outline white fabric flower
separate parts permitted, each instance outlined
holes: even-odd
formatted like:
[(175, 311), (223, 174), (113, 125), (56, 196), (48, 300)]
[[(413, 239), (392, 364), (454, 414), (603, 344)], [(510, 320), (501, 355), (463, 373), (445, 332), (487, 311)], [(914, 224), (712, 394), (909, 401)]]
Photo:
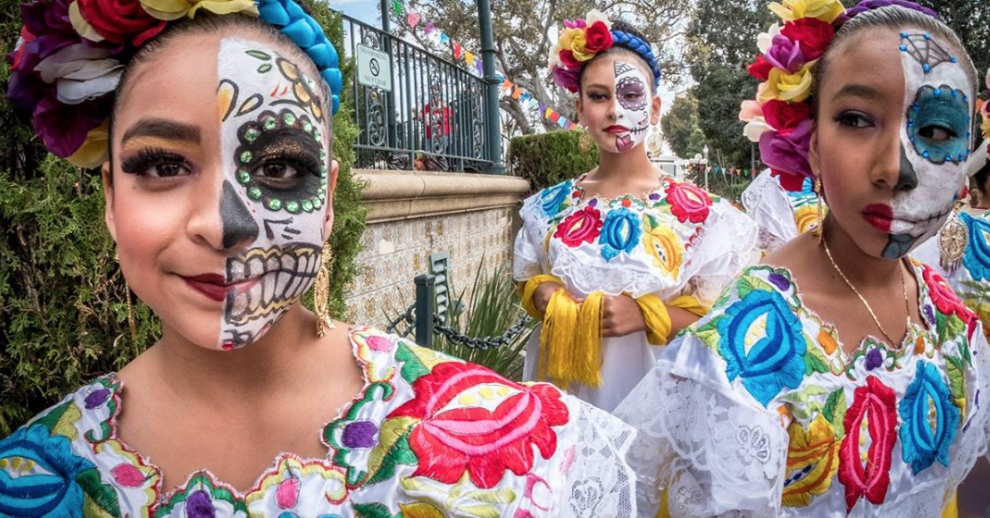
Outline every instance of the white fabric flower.
[(595, 9), (593, 9), (586, 14), (585, 19), (586, 24), (590, 26), (598, 21), (602, 21), (610, 31), (611, 29), (611, 23), (606, 15), (599, 11)]
[(118, 60), (110, 58), (109, 50), (89, 47), (81, 42), (64, 48), (41, 61), (36, 68), (43, 81), (56, 84), (57, 99), (64, 104), (77, 104), (113, 91), (117, 87), (124, 67)]
[(757, 41), (757, 45), (761, 53), (766, 53), (768, 49), (772, 46), (773, 38), (781, 33), (781, 29), (779, 24), (775, 23), (767, 30), (769, 31), (759, 34)]
[(768, 131), (774, 131), (775, 129), (766, 122), (764, 116), (758, 116), (749, 121), (744, 128), (744, 135), (752, 142), (759, 143), (761, 135)]

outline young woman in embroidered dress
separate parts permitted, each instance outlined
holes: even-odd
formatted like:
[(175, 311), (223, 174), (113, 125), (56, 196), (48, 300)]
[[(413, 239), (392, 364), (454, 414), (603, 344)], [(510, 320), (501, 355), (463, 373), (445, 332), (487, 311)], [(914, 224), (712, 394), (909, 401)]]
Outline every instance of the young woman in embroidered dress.
[(745, 264), (756, 235), (752, 222), (727, 203), (693, 185), (666, 177), (648, 160), (644, 144), (648, 128), (659, 119), (660, 99), (657, 94), (660, 72), (648, 42), (636, 31), (622, 22), (611, 22), (594, 10), (584, 20), (568, 21), (550, 55), (552, 73), (558, 85), (578, 94), (577, 109), (580, 121), (600, 150), (600, 165), (586, 174), (545, 189), (526, 200), (521, 211), (523, 226), (515, 241), (514, 270), (525, 309), (544, 324), (527, 347), (525, 379), (549, 379), (602, 409), (611, 411), (653, 365), (658, 346), (702, 315), (726, 281)]
[[(370, 329), (334, 323), (326, 318), (325, 246), (333, 225), (332, 201), (337, 167), (330, 154), (332, 123), (342, 85), (336, 52), (316, 22), (293, 0), (130, 1), (104, 2), (44, 0), (23, 6), (24, 36), (12, 59), (11, 99), (35, 114), (36, 130), (52, 151), (86, 167), (101, 166), (106, 193), (106, 221), (130, 286), (162, 319), (163, 337), (118, 373), (99, 377), (0, 442), (0, 516), (239, 516), (574, 516), (635, 516), (630, 470), (622, 459), (630, 433), (620, 421), (546, 384), (520, 385), (491, 372)], [(299, 305), (301, 294), (316, 283), (317, 315)], [(51, 125), (60, 109), (81, 114), (68, 127)], [(110, 149), (96, 137), (108, 115)]]
[(645, 512), (662, 501), (662, 512), (674, 516), (937, 516), (952, 513), (955, 491), (986, 447), (990, 354), (979, 321), (932, 268), (904, 258), (914, 246), (934, 234), (949, 213), (965, 178), (965, 161), (970, 153), (975, 71), (957, 37), (929, 10), (902, 0), (869, 0), (848, 11), (836, 0), (787, 0), (770, 6), (785, 24), (770, 29), (767, 46), (749, 71), (764, 81), (758, 92), (766, 131), (759, 140), (763, 159), (778, 174), (813, 178), (830, 207), (820, 235), (804, 233), (738, 276), (707, 315), (671, 344), (655, 368), (615, 413), (641, 429), (633, 463), (642, 470), (640, 494)]

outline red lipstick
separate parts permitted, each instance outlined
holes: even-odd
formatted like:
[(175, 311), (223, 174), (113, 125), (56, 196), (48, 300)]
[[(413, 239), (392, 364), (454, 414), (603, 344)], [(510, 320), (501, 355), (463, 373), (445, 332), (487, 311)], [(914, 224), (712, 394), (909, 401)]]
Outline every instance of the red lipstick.
[(870, 224), (879, 230), (889, 234), (893, 217), (892, 208), (886, 204), (870, 204), (864, 208), (861, 213), (863, 218)]
[(226, 298), (228, 292), (240, 292), (245, 291), (254, 285), (258, 280), (257, 278), (249, 279), (240, 282), (228, 284), (224, 276), (217, 274), (204, 274), (193, 276), (182, 276), (183, 280), (192, 288), (201, 293), (210, 299), (219, 302), (223, 302)]
[(631, 131), (629, 129), (623, 126), (619, 125), (613, 125), (606, 128), (605, 131), (608, 133), (612, 133), (614, 134), (627, 132)]

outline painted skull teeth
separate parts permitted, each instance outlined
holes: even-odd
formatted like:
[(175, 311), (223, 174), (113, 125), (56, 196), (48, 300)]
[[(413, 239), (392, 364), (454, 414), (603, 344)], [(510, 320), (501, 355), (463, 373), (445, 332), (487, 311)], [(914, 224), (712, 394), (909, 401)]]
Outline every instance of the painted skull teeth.
[(266, 249), (257, 248), (250, 250), (242, 256), (228, 260), (228, 278), (232, 283), (256, 279), (254, 286), (241, 292), (228, 295), (227, 301), (226, 322), (236, 325), (243, 325), (251, 321), (273, 314), (294, 303), (311, 285), (314, 281), (320, 265), (322, 251), (318, 247), (306, 244), (298, 244), (290, 248), (284, 249), (275, 247)]

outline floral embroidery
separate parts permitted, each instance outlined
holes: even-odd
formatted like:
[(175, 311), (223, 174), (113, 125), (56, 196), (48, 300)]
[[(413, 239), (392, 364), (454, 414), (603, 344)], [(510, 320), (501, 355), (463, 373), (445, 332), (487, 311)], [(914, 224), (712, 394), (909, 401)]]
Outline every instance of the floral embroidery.
[(505, 505), (514, 502), (517, 497), (516, 492), (507, 487), (492, 490), (476, 489), (466, 473), (452, 486), (434, 483), (428, 479), (409, 477), (401, 477), (399, 483), (409, 496), (423, 501), (413, 504), (400, 504), (404, 518), (429, 517), (443, 518), (447, 516), (484, 518), (502, 516)]
[(274, 487), (274, 501), (278, 509), (285, 511), (295, 510), (297, 514), (306, 515), (299, 506), (302, 481), (305, 476), (308, 484), (312, 484), (314, 480), (322, 479), (323, 485), (320, 493), (327, 502), (334, 505), (344, 503), (348, 494), (344, 471), (321, 460), (315, 460), (304, 462), (294, 455), (286, 455), (277, 462), (276, 467), (264, 476), (258, 485), (245, 496), (245, 503), (250, 507), (258, 507), (255, 511), (260, 517), (271, 503), (264, 500)]
[(702, 223), (706, 221), (710, 211), (709, 207), (714, 203), (706, 192), (693, 184), (670, 181), (665, 191), (666, 199), (671, 206), (672, 212), (682, 224), (687, 221), (694, 223)]
[(963, 212), (959, 215), (968, 228), (969, 232), (969, 241), (963, 259), (963, 264), (975, 281), (990, 281), (990, 223), (982, 218), (975, 218), (967, 213)]
[(641, 231), (639, 218), (632, 212), (625, 207), (611, 210), (607, 215), (601, 231), (600, 240), (602, 247), (602, 255), (608, 262), (623, 252), (630, 253), (634, 250), (639, 240)]
[(212, 477), (206, 472), (200, 472), (190, 477), (185, 486), (171, 494), (167, 502), (152, 509), (152, 516), (185, 516), (189, 518), (214, 518), (218, 516), (229, 517), (248, 517), (248, 509), (245, 503), (231, 487), (214, 481)]
[[(349, 407), (340, 418), (329, 423), (325, 428), (323, 434), (325, 443), (336, 451), (331, 455), (334, 463), (344, 468), (347, 474), (347, 485), (352, 488), (359, 487), (373, 477), (376, 481), (392, 476), (397, 464), (415, 465), (417, 459), (410, 453), (403, 455), (397, 453), (389, 457), (388, 462), (380, 463), (374, 471), (369, 465), (367, 470), (363, 469), (373, 449), (377, 450), (380, 443), (385, 442), (394, 448), (396, 438), (388, 435), (393, 441), (385, 441), (380, 428), (380, 416), (376, 415), (375, 409), (381, 402), (390, 400), (394, 394), (394, 387), (387, 383), (372, 383), (364, 392), (363, 396)], [(384, 473), (377, 473), (383, 467)]]
[(541, 207), (546, 217), (552, 218), (569, 205), (571, 201), (571, 195), (573, 188), (573, 182), (569, 180), (543, 190), (539, 193)]
[(643, 217), (643, 226), (644, 230), (643, 241), (644, 248), (653, 259), (653, 264), (661, 269), (665, 273), (673, 278), (677, 278), (682, 260), (683, 243), (678, 235), (668, 226), (662, 224), (652, 215), (646, 213)]
[(934, 365), (925, 361), (918, 361), (915, 380), (908, 386), (905, 394), (899, 405), (899, 411), (902, 422), (899, 433), (902, 446), (902, 456), (905, 462), (909, 463), (915, 475), (928, 467), (937, 459), (944, 466), (949, 467), (949, 449), (955, 436), (956, 429), (960, 421), (960, 411), (952, 402), (949, 387), (945, 384)]
[(578, 247), (582, 242), (593, 243), (595, 239), (599, 237), (601, 228), (603, 223), (601, 218), (600, 211), (590, 205), (586, 205), (583, 209), (575, 211), (564, 219), (558, 226), (552, 237), (560, 239), (565, 245), (572, 247)]
[(101, 476), (96, 466), (87, 459), (77, 456), (72, 452), (70, 440), (62, 435), (51, 435), (49, 428), (39, 423), (19, 429), (0, 443), (0, 516), (78, 516), (85, 503), (93, 506), (92, 511), (101, 513), (105, 516), (120, 517), (120, 510), (116, 492), (101, 480)]
[(754, 289), (726, 309), (724, 315), (718, 320), (717, 327), (720, 338), (718, 349), (720, 354), (726, 361), (726, 373), (730, 383), (738, 377), (752, 396), (765, 406), (785, 387), (794, 389), (799, 387), (806, 371), (805, 358), (807, 347), (801, 321), (778, 291)]
[[(967, 337), (971, 336), (979, 320), (976, 316), (955, 293), (944, 277), (927, 265), (923, 265), (922, 276), (928, 289), (930, 297), (938, 311), (936, 315), (936, 328), (940, 344), (951, 341), (954, 337), (966, 331)], [(963, 355), (967, 362), (970, 360), (968, 353)], [(968, 342), (965, 338), (962, 342)]]
[[(884, 502), (890, 481), (889, 471), (891, 466), (892, 452), (897, 436), (896, 396), (893, 390), (885, 385), (876, 376), (868, 376), (867, 385), (856, 388), (853, 403), (848, 410), (844, 420), (845, 438), (840, 448), (839, 480), (845, 487), (845, 495), (848, 514), (863, 495), (871, 503), (879, 505)], [(860, 436), (865, 431), (870, 439), (868, 451), (864, 457), (865, 467), (861, 461)]]
[(806, 430), (796, 421), (792, 422), (787, 430), (790, 438), (787, 463), (787, 478), (784, 485), (783, 496), (783, 506), (804, 507), (810, 504), (812, 496), (824, 494), (831, 486), (833, 478), (839, 467), (838, 454), (841, 441), (836, 436), (836, 431), (824, 415), (819, 414)]
[[(453, 485), (466, 471), (477, 488), (489, 489), (497, 485), (507, 469), (518, 475), (526, 474), (533, 466), (533, 444), (547, 460), (556, 451), (556, 434), (551, 427), (568, 423), (568, 411), (557, 388), (545, 384), (523, 385), (507, 380), (488, 370), (475, 365), (451, 362), (438, 365), (428, 374), (413, 383), (415, 397), (389, 414), (388, 419), (409, 418), (421, 421), (408, 436), (409, 446), (419, 460), (414, 476), (424, 476)], [(480, 427), (475, 423), (487, 423), (491, 426)]]

